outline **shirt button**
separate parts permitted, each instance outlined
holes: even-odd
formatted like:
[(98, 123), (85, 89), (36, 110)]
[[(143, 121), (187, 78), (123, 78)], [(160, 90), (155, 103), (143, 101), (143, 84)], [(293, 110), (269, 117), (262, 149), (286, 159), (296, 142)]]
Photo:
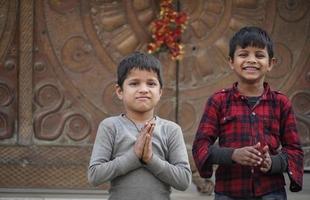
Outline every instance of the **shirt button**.
[(290, 170), (289, 173), (291, 176), (293, 174)]
[(254, 112), (252, 112), (252, 115), (255, 116), (257, 114)]

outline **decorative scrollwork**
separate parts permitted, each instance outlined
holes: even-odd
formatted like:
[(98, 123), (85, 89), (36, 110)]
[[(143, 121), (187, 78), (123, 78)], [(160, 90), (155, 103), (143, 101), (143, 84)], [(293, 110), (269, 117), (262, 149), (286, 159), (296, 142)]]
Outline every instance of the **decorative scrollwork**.
[(14, 125), (14, 119), (11, 118), (13, 117), (9, 117), (6, 113), (0, 112), (0, 139), (6, 139), (12, 137), (13, 133)]
[(59, 90), (55, 85), (51, 84), (46, 84), (39, 88), (35, 93), (36, 100), (38, 104), (42, 107), (48, 107), (53, 105), (60, 101), (62, 96)]
[(10, 89), (8, 85), (5, 84), (0, 82), (0, 106), (7, 106), (11, 103), (14, 98), (12, 90)]
[(275, 43), (275, 51), (274, 49), (276, 60), (277, 58), (277, 63), (270, 72), (270, 73), (267, 74), (267, 77), (274, 79), (282, 78), (288, 75), (292, 68), (292, 62), (293, 58), (292, 53), (289, 48), (285, 45), (281, 43)]
[(63, 127), (58, 125), (61, 123), (61, 116), (58, 112), (63, 104), (64, 100), (64, 97), (55, 84), (47, 83), (42, 85), (37, 89), (35, 91), (35, 103), (40, 104), (41, 109), (36, 110), (34, 117), (34, 133), (37, 138), (46, 140), (52, 140), (58, 138), (61, 134)]
[(115, 92), (115, 82), (112, 82), (106, 86), (102, 95), (103, 103), (104, 107), (107, 111), (107, 112), (111, 114), (111, 115), (120, 113), (121, 112), (123, 107), (122, 103), (118, 98)]
[(63, 48), (62, 51), (62, 56), (64, 64), (68, 69), (74, 72), (83, 72), (87, 71), (93, 67), (91, 64), (92, 64), (92, 59), (94, 59), (93, 55), (92, 54), (92, 48), (90, 44), (84, 39), (81, 37), (72, 37), (65, 43)]
[[(87, 137), (90, 133), (91, 129), (91, 125), (90, 120), (81, 114), (66, 109), (62, 109), (65, 105), (65, 98), (61, 91), (59, 90), (57, 86), (51, 83), (45, 83), (35, 90), (35, 103), (41, 107), (36, 111), (34, 123), (34, 129), (35, 135), (38, 139), (47, 140), (55, 140), (61, 137), (67, 133), (68, 137), (75, 141), (80, 141)], [(68, 106), (71, 107), (71, 105)]]
[(48, 3), (51, 8), (57, 12), (61, 14), (65, 14), (70, 11), (71, 11), (78, 5), (79, 1), (77, 0), (49, 0)]
[(305, 115), (310, 114), (310, 94), (309, 92), (301, 91), (297, 91), (292, 97), (292, 103), (296, 113), (302, 114)]
[(280, 0), (282, 1), (278, 1), (278, 7), (279, 15), (285, 20), (291, 22), (297, 21), (303, 18), (303, 17), (307, 12), (309, 9), (309, 4), (308, 0)]
[(70, 116), (69, 116), (67, 120), (68, 122), (68, 128), (66, 132), (67, 134), (72, 140), (77, 141), (83, 140), (85, 138), (90, 134), (91, 128), (89, 120), (82, 115), (80, 114), (74, 114)]

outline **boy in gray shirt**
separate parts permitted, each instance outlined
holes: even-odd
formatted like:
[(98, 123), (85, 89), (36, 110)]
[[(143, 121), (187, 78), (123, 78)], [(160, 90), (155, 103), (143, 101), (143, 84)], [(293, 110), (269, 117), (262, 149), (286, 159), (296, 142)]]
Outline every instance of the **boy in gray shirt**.
[(191, 181), (191, 172), (189, 164), (188, 157), (180, 126), (173, 122), (166, 120), (154, 115), (154, 109), (161, 97), (163, 84), (162, 82), (161, 65), (158, 59), (150, 55), (142, 53), (136, 52), (124, 58), (119, 64), (117, 72), (118, 80), (116, 86), (116, 93), (119, 99), (123, 101), (125, 112), (119, 116), (115, 116), (104, 119), (100, 124), (97, 133), (88, 170), (88, 180), (94, 185), (98, 185), (107, 181), (111, 181), (110, 195), (109, 200), (140, 200), (150, 199), (159, 200), (170, 199), (171, 186), (179, 190), (185, 190), (189, 185)]

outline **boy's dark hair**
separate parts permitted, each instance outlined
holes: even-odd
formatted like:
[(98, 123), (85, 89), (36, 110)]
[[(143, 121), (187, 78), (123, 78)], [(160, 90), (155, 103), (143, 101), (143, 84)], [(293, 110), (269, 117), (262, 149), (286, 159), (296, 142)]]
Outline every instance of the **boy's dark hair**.
[(235, 51), (237, 46), (241, 46), (239, 47), (244, 48), (251, 46), (261, 48), (267, 48), (267, 51), (269, 56), (269, 60), (273, 59), (274, 54), (273, 49), (273, 43), (271, 39), (266, 31), (258, 27), (252, 26), (248, 26), (250, 27), (244, 27), (242, 28), (237, 32), (235, 34), (231, 39), (229, 45), (229, 56), (233, 61)]
[(117, 73), (117, 84), (122, 88), (124, 82), (127, 77), (129, 72), (133, 69), (137, 69), (151, 71), (155, 72), (157, 74), (159, 83), (160, 83), (160, 88), (164, 87), (163, 86), (162, 70), (162, 66), (159, 60), (153, 56), (152, 55), (140, 52), (135, 52), (131, 54), (122, 59), (118, 66)]

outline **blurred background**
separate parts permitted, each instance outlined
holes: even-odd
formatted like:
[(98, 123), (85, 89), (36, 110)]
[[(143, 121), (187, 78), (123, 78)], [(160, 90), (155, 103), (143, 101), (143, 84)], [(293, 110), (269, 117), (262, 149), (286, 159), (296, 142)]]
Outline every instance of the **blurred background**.
[[(126, 55), (137, 50), (146, 52), (148, 43), (152, 41), (150, 29), (151, 24), (159, 15), (159, 0), (0, 0), (0, 189), (63, 189), (67, 191), (107, 189), (108, 183), (95, 189), (88, 184), (86, 174), (92, 147), (99, 122), (106, 117), (118, 114), (122, 111), (122, 107), (114, 92), (116, 65)], [(267, 80), (273, 88), (285, 93), (291, 99), (296, 113), (298, 127), (305, 154), (305, 170), (310, 170), (310, 29), (310, 0), (180, 0), (175, 2), (189, 17), (187, 27), (183, 33), (181, 41), (184, 45), (183, 59), (179, 61), (172, 60), (167, 51), (162, 51), (156, 55), (164, 65), (164, 94), (156, 110), (158, 115), (179, 123), (182, 127), (189, 154), (191, 157), (191, 145), (207, 99), (214, 91), (231, 86), (235, 78), (227, 63), (229, 38), (244, 25), (254, 25), (264, 28), (274, 40), (275, 53), (278, 63), (267, 76)], [(194, 175), (193, 181), (201, 190), (210, 191), (206, 186), (209, 182), (200, 178), (191, 159), (191, 165)]]

